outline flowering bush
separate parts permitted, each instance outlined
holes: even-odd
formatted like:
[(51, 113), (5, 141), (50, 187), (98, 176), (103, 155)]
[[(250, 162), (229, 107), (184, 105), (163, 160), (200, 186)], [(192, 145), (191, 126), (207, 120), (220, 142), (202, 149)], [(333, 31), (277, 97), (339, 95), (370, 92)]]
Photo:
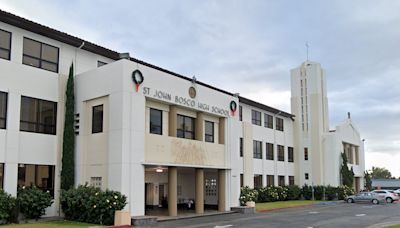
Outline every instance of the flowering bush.
[(242, 187), (241, 190), (240, 199), (240, 203), (242, 206), (246, 204), (246, 202), (255, 201), (258, 199), (258, 191), (254, 189), (250, 189), (247, 185), (246, 187)]
[(11, 219), (16, 205), (16, 199), (9, 194), (8, 194), (1, 189), (0, 190), (0, 222), (10, 222)]
[(66, 218), (72, 220), (96, 224), (112, 225), (114, 222), (114, 215), (116, 210), (121, 210), (125, 207), (126, 203), (126, 197), (119, 192), (107, 190), (103, 192), (101, 189), (85, 185), (84, 186), (80, 185), (75, 189), (71, 189), (66, 191), (62, 191), (61, 198), (61, 205)]
[(351, 188), (347, 186), (344, 185), (342, 186), (337, 187), (338, 199), (340, 200), (344, 200), (347, 196), (352, 195), (354, 194), (354, 190)]
[(52, 198), (49, 192), (45, 192), (42, 190), (34, 186), (30, 187), (23, 187), (18, 189), (17, 199), (20, 212), (26, 217), (24, 218), (33, 219), (38, 219), (45, 214), (45, 209), (50, 206), (53, 202), (52, 203)]

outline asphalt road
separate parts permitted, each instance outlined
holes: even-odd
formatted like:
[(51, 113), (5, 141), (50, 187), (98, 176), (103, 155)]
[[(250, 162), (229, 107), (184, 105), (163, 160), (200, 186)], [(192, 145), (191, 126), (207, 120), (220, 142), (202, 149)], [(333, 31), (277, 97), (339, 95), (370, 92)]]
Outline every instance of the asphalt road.
[(181, 220), (163, 222), (159, 222), (155, 227), (172, 228), (184, 227), (189, 228), (206, 228), (244, 227), (248, 228), (283, 227), (303, 227), (307, 228), (316, 227), (329, 227), (336, 228), (341, 227), (345, 228), (350, 227), (381, 227), (385, 224), (395, 223), (400, 224), (400, 203), (378, 205), (366, 204), (357, 204), (337, 203), (335, 204), (321, 204), (303, 208), (295, 208), (263, 213), (258, 213), (250, 215), (236, 214), (232, 214), (203, 217)]

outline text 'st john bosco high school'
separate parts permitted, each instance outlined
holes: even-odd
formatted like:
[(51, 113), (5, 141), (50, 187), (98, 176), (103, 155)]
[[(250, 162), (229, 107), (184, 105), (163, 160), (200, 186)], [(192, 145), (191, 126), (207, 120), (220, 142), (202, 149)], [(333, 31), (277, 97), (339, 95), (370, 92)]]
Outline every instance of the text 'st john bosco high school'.
[(292, 114), (268, 106), (133, 58), (5, 12), (0, 11), (0, 188), (16, 196), (18, 186), (34, 185), (51, 192), (56, 202), (46, 211), (48, 216), (59, 215), (60, 178), (66, 83), (69, 68), (74, 62), (75, 72), (76, 185), (87, 183), (101, 188), (117, 190), (126, 195), (129, 203), (126, 207), (134, 217), (152, 212), (150, 208), (168, 204), (168, 213), (172, 216), (177, 216), (180, 205), (193, 201), (196, 213), (204, 213), (204, 208), (223, 211), (239, 205), (240, 186), (257, 187), (271, 185), (340, 185), (341, 152), (345, 152), (355, 173), (355, 190), (363, 189), (364, 151), (360, 136), (349, 116), (333, 130), (329, 130), (328, 105), (325, 74), (319, 63), (307, 61), (291, 71), (292, 96), (291, 101)]

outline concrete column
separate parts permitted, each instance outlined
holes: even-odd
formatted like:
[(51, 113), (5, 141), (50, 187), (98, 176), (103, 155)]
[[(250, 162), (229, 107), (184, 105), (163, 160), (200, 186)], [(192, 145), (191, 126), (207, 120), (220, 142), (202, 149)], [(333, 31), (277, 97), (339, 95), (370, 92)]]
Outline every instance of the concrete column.
[(169, 216), (177, 216), (177, 167), (169, 167), (168, 170), (168, 208)]
[(195, 123), (195, 139), (200, 141), (204, 141), (204, 114), (198, 111)]
[(222, 211), (221, 212), (225, 211), (226, 197), (226, 176), (225, 177), (226, 171), (224, 170), (218, 170), (218, 211)]
[(225, 144), (225, 126), (226, 118), (221, 117), (220, 119), (219, 117), (219, 127), (218, 131), (219, 135), (218, 134), (219, 144)]
[(204, 169), (198, 168), (197, 168), (195, 172), (195, 210), (197, 214), (203, 214), (204, 212)]
[(177, 133), (177, 110), (176, 106), (170, 106), (169, 115), (169, 128), (168, 126), (169, 132), (169, 136), (174, 137), (176, 137)]
[(254, 187), (254, 183), (253, 158), (253, 139), (252, 126), (251, 124), (247, 122), (243, 122), (243, 185), (252, 188)]

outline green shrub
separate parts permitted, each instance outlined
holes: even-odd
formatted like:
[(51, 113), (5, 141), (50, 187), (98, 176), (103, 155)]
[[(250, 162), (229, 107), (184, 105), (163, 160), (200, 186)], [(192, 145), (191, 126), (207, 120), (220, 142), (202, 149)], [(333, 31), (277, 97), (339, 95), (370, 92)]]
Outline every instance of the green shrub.
[(240, 203), (242, 206), (246, 204), (246, 202), (253, 201), (257, 201), (258, 199), (258, 191), (254, 189), (250, 189), (247, 185), (246, 187), (242, 187), (241, 190), (240, 199)]
[(343, 185), (344, 186), (340, 186), (337, 188), (338, 198), (340, 200), (344, 200), (347, 196), (352, 195), (354, 194), (354, 190), (350, 187)]
[(9, 194), (5, 192), (3, 191), (5, 190), (0, 189), (0, 221), (10, 222), (12, 218), (16, 205), (16, 199)]
[(291, 185), (293, 186), (287, 186), (287, 199), (290, 200), (299, 200), (301, 196), (301, 191), (300, 187), (296, 185)]
[(275, 188), (276, 188), (278, 195), (278, 199), (279, 201), (283, 201), (287, 200), (287, 187), (276, 186)]
[(324, 194), (324, 189), (325, 187), (321, 185), (316, 185), (318, 186), (314, 186), (314, 199), (317, 200), (323, 200)]
[(277, 188), (272, 186), (267, 186), (269, 187), (266, 187), (258, 189), (258, 202), (271, 202), (278, 201), (279, 199), (279, 193)]
[(62, 191), (61, 198), (61, 203), (62, 209), (67, 219), (89, 223), (97, 224), (112, 225), (114, 221), (115, 210), (121, 210), (125, 207), (126, 203), (126, 196), (122, 195), (120, 192), (107, 190), (103, 192), (101, 189), (85, 185), (85, 186), (80, 185), (75, 189), (70, 189), (66, 191)]
[(307, 200), (311, 200), (312, 198), (312, 187), (307, 185), (306, 183), (302, 188), (301, 191), (302, 197)]
[(325, 193), (325, 199), (328, 200), (333, 200), (337, 199), (337, 189), (338, 188), (334, 187), (328, 185), (326, 188)]
[(45, 192), (42, 190), (34, 186), (30, 187), (23, 187), (18, 189), (17, 199), (19, 207), (20, 212), (28, 219), (38, 219), (45, 214), (45, 209), (50, 206), (53, 202), (52, 203), (52, 198), (49, 192)]

